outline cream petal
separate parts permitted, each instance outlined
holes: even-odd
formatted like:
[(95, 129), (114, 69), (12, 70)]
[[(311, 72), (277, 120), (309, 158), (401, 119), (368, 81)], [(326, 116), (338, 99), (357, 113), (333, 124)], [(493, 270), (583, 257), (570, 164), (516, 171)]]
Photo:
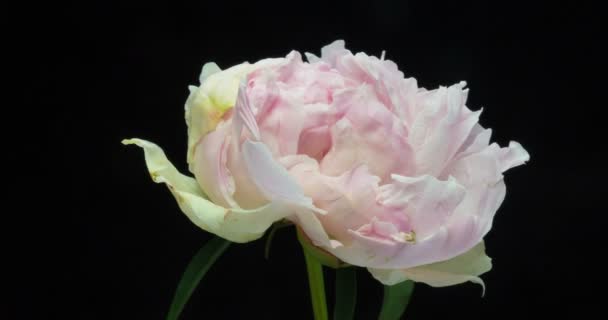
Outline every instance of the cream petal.
[(177, 201), (180, 208), (195, 225), (209, 232), (231, 241), (243, 243), (260, 238), (273, 223), (288, 216), (292, 211), (284, 205), (277, 203), (271, 203), (252, 210), (232, 209), (221, 207), (209, 201), (199, 187), (195, 179), (182, 175), (177, 170), (166, 157), (161, 148), (150, 142), (139, 139), (125, 139), (122, 144), (136, 144), (144, 150), (146, 163), (153, 180), (158, 183), (165, 183)]
[(221, 112), (215, 112), (211, 109), (207, 108), (211, 103), (210, 99), (199, 87), (193, 86), (189, 86), (190, 93), (185, 104), (185, 118), (188, 129), (188, 145), (187, 160), (189, 164), (190, 171), (192, 172), (192, 163), (194, 160), (194, 150), (201, 137), (210, 131), (215, 127), (214, 123), (218, 123), (221, 116)]
[(194, 159), (194, 150), (199, 141), (204, 135), (213, 130), (222, 119), (225, 112), (234, 106), (237, 96), (239, 84), (246, 76), (248, 72), (254, 70), (256, 66), (248, 63), (243, 63), (222, 71), (215, 64), (206, 64), (203, 68), (200, 78), (202, 81), (200, 87), (190, 86), (190, 94), (185, 105), (185, 117), (188, 128), (188, 147), (187, 160), (190, 165), (190, 169), (192, 172), (192, 163)]
[(201, 73), (199, 77), (199, 81), (201, 84), (211, 75), (221, 71), (221, 70), (218, 65), (214, 62), (207, 62), (209, 63), (205, 63), (202, 69)]
[(422, 282), (434, 287), (441, 287), (454, 285), (470, 281), (481, 285), (485, 292), (485, 287), (482, 279), (478, 277), (492, 269), (491, 259), (485, 253), (485, 246), (483, 241), (465, 253), (451, 259), (444, 261), (412, 268), (406, 269), (381, 269), (369, 268), (370, 273), (378, 280), (386, 285), (392, 285), (409, 279), (418, 282)]

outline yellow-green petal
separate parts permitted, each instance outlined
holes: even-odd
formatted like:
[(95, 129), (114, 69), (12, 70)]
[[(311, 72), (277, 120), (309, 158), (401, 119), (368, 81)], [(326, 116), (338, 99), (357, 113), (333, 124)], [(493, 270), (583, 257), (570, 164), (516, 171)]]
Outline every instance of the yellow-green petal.
[(153, 143), (139, 139), (125, 139), (122, 144), (135, 144), (144, 150), (146, 164), (153, 180), (158, 183), (165, 183), (176, 200), (180, 208), (195, 225), (207, 231), (234, 242), (247, 242), (260, 238), (273, 223), (286, 217), (290, 212), (289, 208), (277, 203), (271, 203), (255, 209), (247, 210), (226, 208), (217, 205), (208, 200), (198, 185), (195, 179), (181, 174), (170, 162), (160, 147)]
[(255, 67), (248, 63), (239, 64), (228, 69), (221, 71), (215, 63), (211, 62), (204, 65), (200, 76), (201, 84), (199, 87), (193, 86), (189, 86), (190, 94), (185, 105), (185, 116), (188, 127), (188, 163), (193, 162), (194, 148), (202, 136), (213, 130), (221, 120), (225, 112), (234, 106), (237, 96), (240, 81)]

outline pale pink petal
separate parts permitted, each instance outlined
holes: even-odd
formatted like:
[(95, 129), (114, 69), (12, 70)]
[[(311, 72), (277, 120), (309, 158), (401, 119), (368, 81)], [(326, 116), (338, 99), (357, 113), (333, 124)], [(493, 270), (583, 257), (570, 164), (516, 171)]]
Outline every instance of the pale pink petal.
[[(253, 104), (261, 104), (256, 116), (261, 132), (261, 139), (271, 150), (274, 156), (278, 157), (298, 153), (300, 144), (312, 144), (307, 141), (308, 137), (302, 138), (302, 134), (320, 127), (327, 126), (330, 120), (330, 111), (327, 103), (331, 102), (334, 88), (341, 86), (342, 82), (337, 74), (323, 64), (313, 66), (304, 64), (298, 53), (292, 52), (283, 63), (272, 69), (252, 73), (250, 76), (248, 93)], [(312, 151), (316, 153), (328, 148), (327, 144), (329, 139), (326, 132), (325, 145)], [(315, 139), (319, 131), (312, 131)]]
[(501, 149), (502, 153), (500, 157), (501, 167), (501, 171), (503, 172), (509, 169), (523, 164), (528, 161), (529, 161), (530, 157), (529, 153), (518, 143), (514, 141), (511, 141), (508, 147)]
[(412, 228), (416, 234), (417, 239), (424, 239), (438, 231), (440, 227), (444, 225), (448, 218), (464, 197), (466, 192), (464, 188), (453, 179), (446, 181), (441, 181), (431, 176), (426, 175), (414, 178), (396, 175), (392, 175), (393, 183), (381, 186), (380, 191), (377, 198), (380, 203), (386, 206), (405, 207)]
[(344, 40), (337, 40), (326, 46), (321, 49), (321, 59), (331, 65), (335, 67), (338, 59), (345, 55), (351, 54), (349, 50), (345, 49), (345, 44)]
[(242, 208), (251, 209), (255, 209), (268, 203), (268, 199), (264, 196), (252, 180), (250, 176), (244, 161), (241, 149), (239, 144), (232, 143), (231, 147), (228, 151), (228, 167), (232, 175), (235, 182), (235, 191), (233, 197)]
[(472, 129), (467, 138), (460, 147), (456, 153), (458, 158), (468, 154), (478, 152), (485, 148), (490, 142), (492, 130), (483, 128), (480, 124), (476, 124)]
[(247, 95), (246, 85), (245, 81), (242, 81), (239, 88), (237, 99), (234, 109), (233, 122), (233, 135), (234, 143), (240, 143), (240, 139), (243, 127), (247, 128), (247, 133), (251, 135), (254, 140), (260, 140), (260, 134), (259, 130), (252, 106)]
[(338, 120), (331, 128), (333, 145), (321, 163), (322, 172), (328, 175), (336, 176), (361, 165), (367, 165), (372, 173), (380, 177), (383, 181), (387, 181), (391, 173), (407, 175), (413, 170), (413, 154), (407, 141), (405, 128), (400, 120), (378, 102), (368, 86), (362, 86), (356, 89), (346, 90), (335, 96), (334, 105)]
[(448, 259), (452, 257), (437, 249), (446, 244), (449, 238), (448, 231), (444, 228), (440, 228), (435, 234), (421, 241), (401, 241), (373, 238), (357, 232), (350, 232), (354, 239), (349, 243), (337, 248), (327, 250), (342, 260), (350, 264), (375, 268), (406, 268)]
[(329, 126), (325, 125), (321, 125), (321, 126), (304, 129), (300, 135), (298, 145), (298, 154), (303, 154), (320, 161), (330, 149), (332, 144)]
[[(350, 231), (359, 229), (373, 218), (383, 222), (393, 223), (399, 232), (410, 230), (407, 219), (402, 207), (389, 207), (380, 205), (376, 200), (378, 189), (379, 178), (371, 174), (366, 166), (360, 166), (338, 177), (327, 176), (321, 173), (317, 162), (312, 158), (302, 155), (281, 158), (280, 162), (303, 189), (304, 194), (314, 199), (314, 204), (328, 213), (323, 216), (319, 217), (328, 233), (334, 238), (342, 242), (349, 242), (352, 238)], [(393, 235), (385, 235), (389, 237)]]
[(465, 103), (466, 94), (463, 90), (465, 84), (461, 83), (450, 87), (423, 94), (421, 102), (425, 107), (416, 117), (411, 129), (409, 140), (414, 150), (416, 159), (416, 174), (424, 174), (439, 175), (470, 135), (471, 131), (478, 122), (480, 112), (472, 112), (466, 108)]
[(467, 194), (463, 202), (458, 208), (452, 218), (453, 222), (471, 215), (476, 216), (478, 224), (474, 233), (477, 238), (470, 241), (480, 240), (490, 230), (494, 216), (505, 196), (506, 190), (501, 173), (513, 166), (523, 163), (529, 159), (528, 153), (517, 143), (512, 143), (506, 148), (501, 148), (496, 144), (491, 144), (479, 152), (470, 154), (460, 158), (451, 165), (449, 174), (453, 176), (467, 188)]
[(240, 208), (233, 198), (235, 187), (234, 180), (227, 166), (227, 155), (230, 144), (229, 134), (230, 123), (221, 122), (215, 130), (203, 137), (195, 149), (194, 160), (192, 164), (192, 170), (200, 186), (213, 202), (219, 205), (230, 208)]

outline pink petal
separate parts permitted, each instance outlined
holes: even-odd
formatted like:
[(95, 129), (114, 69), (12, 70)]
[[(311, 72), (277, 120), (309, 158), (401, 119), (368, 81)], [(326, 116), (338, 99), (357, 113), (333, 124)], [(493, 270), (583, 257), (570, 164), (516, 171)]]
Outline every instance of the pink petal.
[(202, 189), (214, 203), (218, 204), (225, 207), (236, 208), (240, 208), (233, 197), (235, 189), (235, 183), (230, 171), (227, 169), (227, 154), (229, 149), (230, 143), (228, 132), (230, 127), (230, 123), (221, 122), (215, 130), (203, 137), (195, 149), (194, 161), (192, 165), (193, 172)]
[(427, 175), (413, 178), (396, 175), (392, 175), (393, 183), (381, 186), (379, 194), (377, 198), (381, 204), (387, 206), (406, 207), (407, 214), (412, 229), (415, 231), (417, 239), (422, 240), (438, 231), (444, 225), (448, 218), (465, 196), (465, 189), (453, 179), (446, 181), (442, 181), (438, 180), (434, 177)]
[(470, 135), (471, 131), (478, 122), (480, 112), (471, 112), (465, 106), (465, 93), (462, 89), (465, 85), (461, 83), (450, 87), (423, 94), (422, 104), (427, 104), (422, 111), (417, 115), (410, 131), (409, 140), (414, 150), (416, 157), (416, 174), (422, 174), (439, 175)]
[(334, 106), (336, 110), (336, 116), (339, 120), (331, 128), (333, 146), (321, 162), (322, 172), (328, 175), (339, 175), (360, 165), (367, 165), (372, 173), (380, 177), (383, 181), (387, 181), (392, 173), (407, 175), (413, 170), (413, 156), (412, 151), (407, 141), (407, 132), (402, 122), (393, 114), (377, 101), (369, 86), (362, 86), (356, 89), (347, 90), (335, 95)]
[(247, 95), (247, 93), (245, 81), (242, 81), (239, 88), (237, 99), (234, 109), (233, 120), (233, 138), (235, 139), (235, 143), (239, 144), (243, 126), (245, 127), (250, 135), (252, 135), (254, 140), (260, 140), (260, 134), (256, 119), (255, 118), (252, 106)]
[(345, 49), (345, 44), (344, 40), (337, 40), (326, 46), (321, 49), (321, 59), (327, 63), (335, 67), (338, 59), (345, 55), (350, 54), (349, 50)]

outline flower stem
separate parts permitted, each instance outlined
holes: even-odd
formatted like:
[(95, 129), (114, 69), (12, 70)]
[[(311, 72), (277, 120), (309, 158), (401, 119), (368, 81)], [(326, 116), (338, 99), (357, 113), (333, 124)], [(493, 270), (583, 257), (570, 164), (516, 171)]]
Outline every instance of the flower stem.
[(328, 316), (325, 292), (323, 272), (322, 265), (311, 255), (305, 250), (303, 250), (306, 263), (313, 311), (315, 320), (328, 320)]

